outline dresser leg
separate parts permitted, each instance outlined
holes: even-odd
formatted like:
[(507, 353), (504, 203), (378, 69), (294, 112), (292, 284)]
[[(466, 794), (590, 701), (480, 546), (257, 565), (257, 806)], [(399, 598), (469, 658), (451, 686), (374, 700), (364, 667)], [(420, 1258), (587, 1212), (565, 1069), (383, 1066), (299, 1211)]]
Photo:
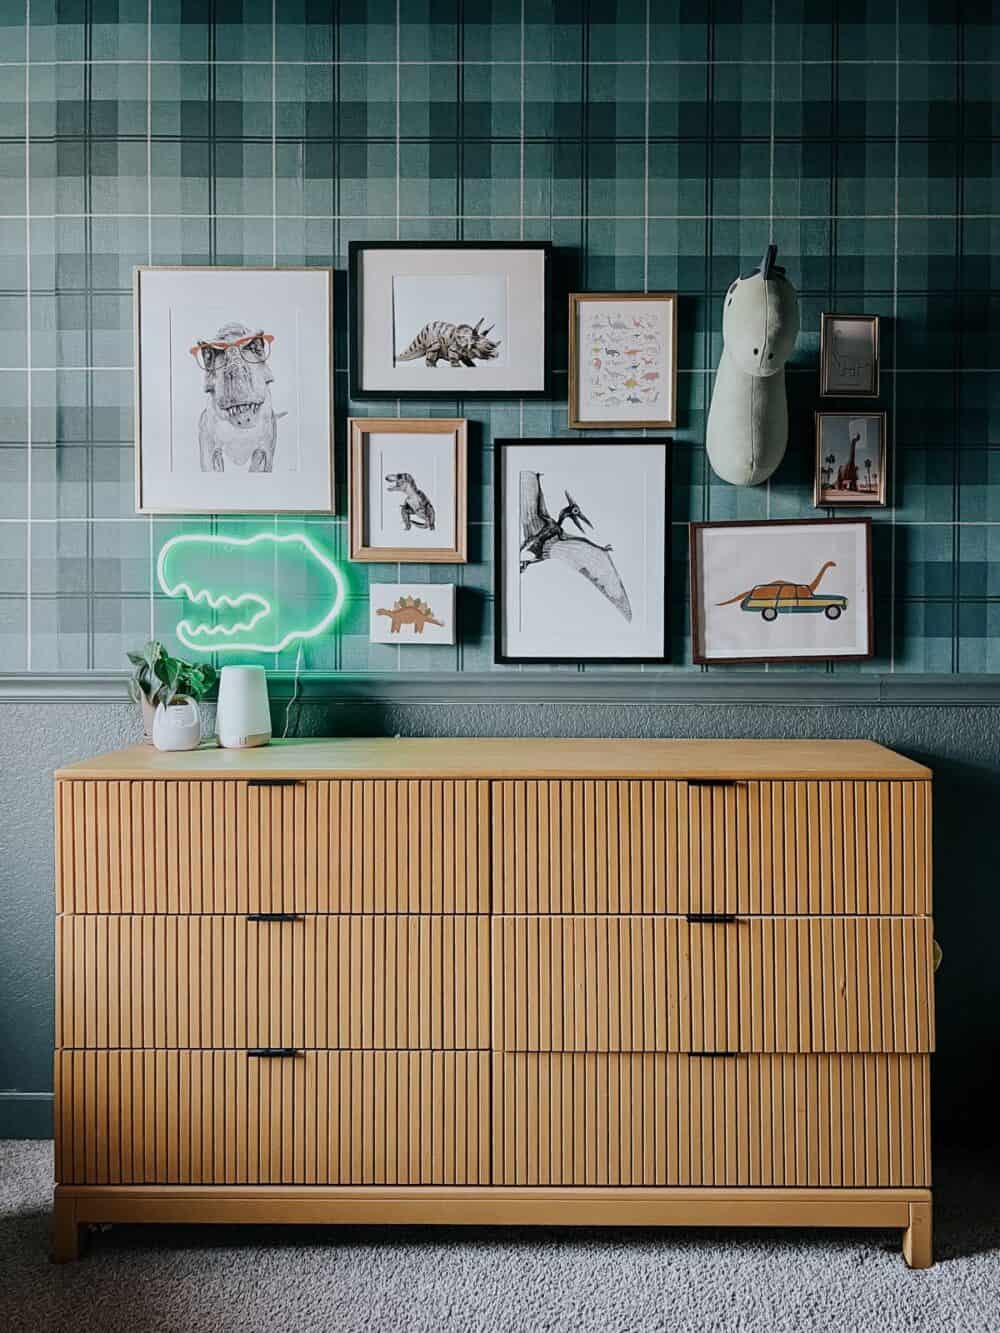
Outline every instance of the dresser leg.
[(54, 1201), (53, 1214), (53, 1262), (58, 1263), (65, 1263), (77, 1260), (80, 1255), (80, 1227), (76, 1218), (75, 1202), (71, 1199), (62, 1199), (57, 1196)]
[(909, 1203), (909, 1224), (903, 1235), (902, 1247), (904, 1259), (909, 1267), (915, 1269), (929, 1268), (933, 1264), (932, 1241), (932, 1206), (930, 1202)]

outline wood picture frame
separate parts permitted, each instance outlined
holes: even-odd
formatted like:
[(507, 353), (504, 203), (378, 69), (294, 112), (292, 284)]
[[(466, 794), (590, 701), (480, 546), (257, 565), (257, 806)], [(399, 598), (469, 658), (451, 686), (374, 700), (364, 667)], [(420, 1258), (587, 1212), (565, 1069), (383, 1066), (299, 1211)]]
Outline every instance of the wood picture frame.
[[(822, 661), (862, 661), (874, 657), (874, 603), (872, 587), (872, 520), (868, 516), (840, 518), (705, 522), (689, 524), (689, 555), (693, 662), (702, 665), (716, 665)], [(829, 558), (818, 567), (817, 535), (837, 527), (854, 534), (838, 542), (838, 550), (848, 553), (854, 574), (851, 597), (824, 589), (822, 593), (816, 591), (827, 569), (839, 564)], [(763, 554), (748, 549), (745, 537), (741, 545), (727, 540), (708, 562), (703, 545), (706, 534), (723, 532), (737, 538), (744, 534), (790, 534), (797, 529), (807, 529), (809, 534), (797, 549), (784, 539), (762, 547)], [(813, 625), (814, 651), (794, 651), (795, 635), (783, 629), (798, 622)], [(851, 626), (858, 646), (848, 637), (845, 651), (839, 651), (831, 633), (817, 633), (815, 627), (841, 625)], [(710, 597), (725, 595), (712, 605), (712, 646), (709, 642), (705, 584), (715, 579), (720, 569), (724, 571)], [(716, 610), (723, 609), (738, 630), (717, 632)], [(745, 632), (760, 625), (767, 631), (779, 627), (780, 642), (768, 644), (763, 633)], [(859, 594), (863, 601), (862, 610), (845, 615)], [(801, 562), (804, 568), (780, 569), (780, 561)], [(736, 613), (751, 617), (741, 625), (731, 618)], [(750, 585), (731, 596), (733, 582)], [(822, 612), (822, 616), (802, 615), (804, 611)], [(779, 651), (791, 641), (794, 650)], [(819, 568), (809, 583), (808, 574)]]
[[(825, 397), (856, 398), (878, 398), (880, 382), (880, 321), (877, 315), (824, 313), (821, 318), (820, 367), (820, 396)], [(867, 336), (860, 326), (868, 326)]]
[[(349, 456), (349, 540), (351, 561), (374, 563), (466, 563), (468, 558), (467, 421), (463, 418), (351, 418), (348, 422)], [(373, 522), (370, 445), (382, 436), (380, 469), (385, 481), (378, 486), (380, 521)], [(390, 532), (389, 495), (402, 497), (397, 507), (401, 519), (397, 544), (375, 543), (372, 537)], [(404, 466), (411, 448), (415, 451), (417, 473)], [(430, 535), (439, 532), (445, 541), (436, 545)], [(446, 519), (447, 531), (438, 529), (442, 519)]]
[[(551, 397), (552, 243), (547, 241), (352, 241), (348, 244), (350, 397), (357, 401), (383, 399), (414, 400), (441, 395), (451, 398), (537, 399)], [(454, 340), (412, 357), (403, 362), (400, 352), (416, 344), (423, 331), (434, 321), (465, 329), (465, 346)], [(402, 293), (397, 284), (427, 284), (425, 293)], [(482, 344), (479, 350), (466, 345), (474, 334)], [(469, 287), (467, 300), (462, 297), (463, 283)], [(421, 313), (411, 319), (408, 306)]]
[[(870, 508), (885, 507), (887, 503), (887, 416), (886, 412), (843, 411), (826, 411), (815, 411), (814, 504), (815, 508)], [(877, 423), (877, 435), (873, 440), (872, 423)]]
[[(670, 429), (677, 424), (677, 294), (673, 292), (636, 293), (624, 292), (596, 292), (569, 294), (569, 321), (568, 426), (573, 429), (619, 430)], [(585, 307), (610, 306), (603, 325), (584, 338), (580, 327)], [(609, 416), (594, 415), (599, 396), (610, 398)], [(652, 402), (659, 402), (665, 410), (660, 414), (645, 412)], [(645, 306), (667, 306), (665, 311), (645, 313)], [(583, 415), (583, 396), (587, 401), (592, 415)], [(613, 357), (614, 369), (608, 369)]]
[[(333, 268), (298, 265), (256, 266), (138, 265), (133, 270), (135, 509), (141, 514), (326, 514), (335, 512), (333, 329), (334, 303)], [(265, 444), (266, 466), (255, 466), (252, 447), (244, 445), (234, 425), (223, 419), (218, 423), (219, 446), (214, 459), (205, 455), (207, 428), (216, 428), (217, 396), (209, 393), (210, 367), (191, 358), (202, 348), (238, 347), (241, 341), (229, 316), (247, 317), (247, 308), (266, 316), (259, 333), (267, 348), (262, 360), (270, 377), (258, 390), (273, 421), (270, 438)], [(290, 440), (297, 451), (297, 467), (283, 468)], [(260, 420), (249, 423), (249, 433), (259, 432)], [(295, 352), (291, 365), (280, 357)], [(315, 381), (319, 391), (302, 391)]]
[[(670, 478), (668, 438), (498, 439), (494, 443), (494, 661), (499, 664), (662, 664), (669, 660), (670, 626)], [(593, 642), (609, 646), (609, 652), (528, 650), (530, 631), (521, 629), (521, 651), (508, 649), (508, 603), (516, 576), (519, 590), (529, 564), (545, 561), (544, 551), (530, 561), (525, 558), (523, 474), (538, 478), (533, 499), (552, 526), (568, 526), (559, 550), (574, 540), (607, 554), (616, 565), (606, 571), (555, 561), (559, 576), (546, 591), (541, 620), (552, 619), (551, 639), (561, 645), (579, 633), (579, 622), (594, 618)], [(508, 464), (515, 449), (520, 450), (517, 497), (508, 494)], [(629, 540), (653, 533), (645, 549), (629, 552)], [(600, 450), (607, 454), (605, 479), (591, 464)], [(637, 650), (629, 654), (620, 650), (631, 635)], [(631, 508), (614, 493), (616, 488), (635, 500)], [(577, 613), (573, 600), (577, 592), (584, 594)], [(554, 520), (546, 508), (548, 502), (560, 514)], [(565, 492), (566, 506), (556, 505)], [(575, 616), (575, 625), (566, 625), (569, 616)]]

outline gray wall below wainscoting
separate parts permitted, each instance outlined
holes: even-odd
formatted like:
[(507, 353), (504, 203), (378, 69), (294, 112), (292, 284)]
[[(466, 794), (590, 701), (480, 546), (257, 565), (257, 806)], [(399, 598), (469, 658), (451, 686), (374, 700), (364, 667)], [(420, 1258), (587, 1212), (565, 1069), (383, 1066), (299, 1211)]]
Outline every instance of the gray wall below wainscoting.
[[(940, 1140), (992, 1133), (1000, 1084), (1000, 970), (997, 962), (1000, 916), (995, 825), (1000, 823), (1000, 707), (980, 704), (719, 703), (595, 702), (415, 703), (320, 700), (302, 702), (292, 730), (302, 735), (486, 735), (650, 737), (871, 738), (930, 765), (935, 773), (935, 915), (944, 961), (937, 977), (938, 1053), (934, 1061), (935, 1119)], [(128, 703), (24, 702), (0, 705), (0, 990), (0, 1137), (33, 1137), (51, 1134), (53, 1000), (52, 771), (63, 763), (138, 739), (137, 717)], [(284, 725), (284, 704), (275, 708), (277, 731)]]

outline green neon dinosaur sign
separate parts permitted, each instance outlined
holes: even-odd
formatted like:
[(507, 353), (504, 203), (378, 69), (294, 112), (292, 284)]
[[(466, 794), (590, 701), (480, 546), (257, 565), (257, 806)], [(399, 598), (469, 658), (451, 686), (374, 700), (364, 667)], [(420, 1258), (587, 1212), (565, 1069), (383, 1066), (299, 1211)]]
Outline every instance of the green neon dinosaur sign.
[[(317, 637), (331, 626), (342, 609), (346, 589), (341, 571), (310, 538), (301, 533), (279, 534), (265, 532), (246, 538), (204, 534), (179, 535), (168, 540), (159, 552), (156, 577), (165, 595), (186, 600), (213, 613), (211, 617), (200, 621), (184, 618), (176, 627), (177, 638), (187, 647), (202, 652), (246, 652), (279, 653), (295, 643)], [(273, 589), (294, 587), (297, 595), (281, 607)]]

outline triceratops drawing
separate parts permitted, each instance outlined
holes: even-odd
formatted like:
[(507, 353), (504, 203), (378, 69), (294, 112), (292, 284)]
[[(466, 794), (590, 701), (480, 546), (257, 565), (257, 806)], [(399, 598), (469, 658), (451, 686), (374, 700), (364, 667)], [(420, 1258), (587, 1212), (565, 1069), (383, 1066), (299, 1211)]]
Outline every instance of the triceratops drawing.
[(483, 361), (496, 359), (501, 342), (491, 340), (487, 336), (493, 329), (493, 324), (483, 330), (484, 319), (482, 317), (475, 326), (435, 320), (424, 325), (420, 332), (396, 358), (398, 362), (413, 361), (423, 357), (428, 367), (435, 367), (443, 357), (449, 365), (473, 367), (476, 360)]
[(200, 467), (203, 472), (225, 472), (227, 463), (256, 472), (272, 472), (278, 419), (272, 408), (270, 386), (274, 377), (267, 363), (273, 336), (238, 323), (222, 325), (214, 339), (200, 341), (190, 350), (204, 372), (204, 391), (211, 397), (199, 420)]

